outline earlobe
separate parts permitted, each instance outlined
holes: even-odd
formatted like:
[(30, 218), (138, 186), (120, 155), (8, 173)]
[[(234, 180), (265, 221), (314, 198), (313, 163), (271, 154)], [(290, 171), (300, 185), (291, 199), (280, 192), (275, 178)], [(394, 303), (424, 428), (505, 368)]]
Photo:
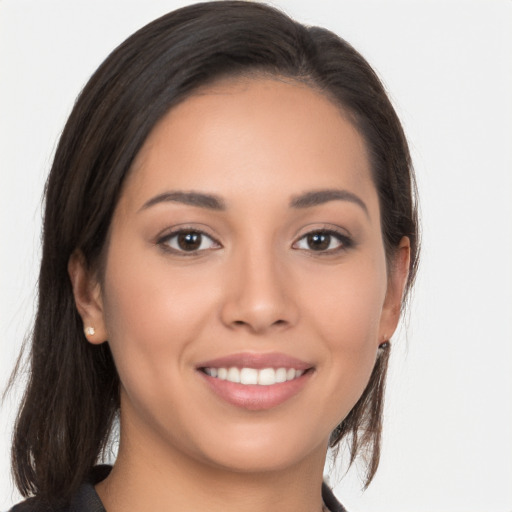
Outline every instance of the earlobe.
[(81, 251), (74, 251), (68, 262), (68, 273), (71, 281), (75, 303), (78, 312), (82, 319), (84, 328), (84, 334), (88, 341), (93, 344), (100, 344), (106, 341), (108, 337), (104, 319), (103, 302), (101, 292), (101, 287), (95, 274), (90, 270), (84, 257)]
[(410, 241), (408, 237), (402, 237), (393, 259), (389, 273), (387, 290), (382, 312), (378, 342), (381, 344), (388, 341), (396, 330), (400, 317), (403, 297), (409, 273), (410, 257)]

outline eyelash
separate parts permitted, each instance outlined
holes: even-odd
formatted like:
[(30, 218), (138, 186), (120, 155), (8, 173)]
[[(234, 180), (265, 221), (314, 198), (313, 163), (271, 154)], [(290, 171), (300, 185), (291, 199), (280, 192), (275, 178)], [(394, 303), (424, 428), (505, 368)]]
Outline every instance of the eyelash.
[[(197, 228), (189, 228), (183, 227), (159, 238), (156, 242), (164, 251), (182, 256), (189, 257), (197, 256), (202, 252), (209, 249), (197, 249), (190, 251), (188, 251), (170, 246), (170, 241), (175, 238), (179, 237), (181, 235), (188, 235), (192, 234), (196, 235), (200, 235), (201, 238), (205, 237), (209, 239), (220, 248), (221, 244), (205, 231)], [(202, 245), (202, 239), (200, 245)]]
[(339, 243), (338, 247), (331, 249), (317, 251), (310, 248), (296, 248), (299, 250), (303, 250), (311, 252), (318, 256), (327, 256), (340, 253), (354, 247), (354, 241), (348, 236), (336, 230), (323, 228), (314, 230), (308, 232), (299, 238), (293, 245), (293, 247), (303, 240), (307, 240), (308, 237), (321, 235), (329, 237), (329, 246), (332, 241), (332, 238), (336, 239)]
[[(181, 228), (177, 230), (160, 237), (156, 242), (164, 251), (186, 257), (194, 257), (207, 250), (221, 248), (221, 244), (205, 231), (195, 228)], [(320, 228), (308, 232), (301, 236), (297, 241), (293, 243), (292, 248), (310, 252), (315, 255), (320, 256), (327, 256), (340, 253), (354, 247), (354, 241), (347, 235), (332, 229)], [(302, 240), (307, 240), (308, 237), (321, 235), (329, 237), (329, 246), (333, 238), (337, 240), (339, 246), (332, 249), (320, 250), (296, 247)], [(181, 235), (198, 235), (201, 237), (199, 247), (190, 251), (170, 246), (171, 240), (176, 239)], [(203, 237), (210, 239), (213, 244), (218, 246), (200, 249), (203, 244)]]

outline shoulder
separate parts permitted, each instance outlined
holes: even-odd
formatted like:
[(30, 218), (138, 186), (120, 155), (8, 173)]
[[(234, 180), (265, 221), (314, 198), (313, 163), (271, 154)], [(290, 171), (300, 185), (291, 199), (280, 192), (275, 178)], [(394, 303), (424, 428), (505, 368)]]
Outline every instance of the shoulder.
[(28, 499), (18, 504), (11, 508), (8, 512), (68, 512), (68, 508), (61, 509), (57, 509), (48, 505), (39, 502), (33, 498), (28, 498)]
[(330, 512), (348, 512), (343, 506), (336, 498), (330, 487), (323, 481), (322, 488), (322, 496), (324, 503)]
[(93, 468), (89, 477), (72, 497), (71, 501), (68, 505), (61, 507), (55, 507), (34, 498), (29, 498), (10, 509), (9, 512), (106, 512), (95, 490), (94, 485), (105, 478), (111, 470), (111, 466), (101, 465)]

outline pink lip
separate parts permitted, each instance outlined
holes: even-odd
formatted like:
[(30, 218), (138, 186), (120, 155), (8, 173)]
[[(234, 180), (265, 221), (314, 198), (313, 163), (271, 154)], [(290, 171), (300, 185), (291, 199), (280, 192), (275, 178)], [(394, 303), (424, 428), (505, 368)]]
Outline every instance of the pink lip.
[[(263, 354), (245, 353), (239, 353), (203, 362), (197, 366), (198, 374), (204, 379), (210, 390), (223, 400), (232, 405), (250, 410), (264, 410), (279, 406), (293, 397), (301, 391), (308, 382), (314, 372), (304, 370), (313, 370), (313, 365), (287, 355), (278, 353)], [(257, 369), (270, 368), (293, 368), (306, 371), (303, 375), (290, 381), (267, 386), (255, 385), (245, 385), (223, 380), (209, 376), (200, 369), (209, 368), (229, 368), (234, 367), (241, 368), (245, 367)]]
[(241, 368), (245, 367), (257, 369), (272, 368), (294, 368), (300, 370), (306, 370), (312, 368), (312, 364), (306, 362), (282, 353), (238, 353), (199, 363), (196, 368), (229, 368), (234, 367)]

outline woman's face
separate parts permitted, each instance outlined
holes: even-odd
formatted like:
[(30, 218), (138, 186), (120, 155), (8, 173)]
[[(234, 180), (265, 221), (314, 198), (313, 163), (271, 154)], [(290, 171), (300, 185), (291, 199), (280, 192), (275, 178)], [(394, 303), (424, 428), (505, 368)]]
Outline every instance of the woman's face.
[(405, 272), (388, 275), (380, 225), (379, 204), (364, 143), (357, 131), (328, 99), (306, 85), (262, 78), (226, 81), (195, 94), (168, 113), (148, 137), (125, 184), (112, 221), (104, 278), (95, 308), (85, 323), (97, 327), (93, 342), (109, 341), (121, 381), (122, 441), (148, 458), (166, 455), (239, 471), (275, 470), (308, 460), (322, 461), (331, 431), (349, 412), (365, 389), (376, 359), (379, 343), (390, 337), (396, 327)]

